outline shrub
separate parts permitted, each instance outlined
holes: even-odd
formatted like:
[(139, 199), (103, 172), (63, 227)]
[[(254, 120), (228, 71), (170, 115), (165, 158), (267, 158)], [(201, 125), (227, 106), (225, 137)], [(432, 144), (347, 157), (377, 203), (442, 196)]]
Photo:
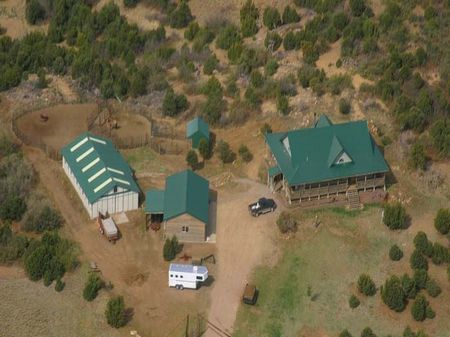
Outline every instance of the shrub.
[(416, 51), (415, 55), (418, 65), (422, 66), (423, 65), (426, 63), (428, 57), (426, 51), (421, 47), (419, 47)]
[(448, 249), (437, 242), (435, 242), (433, 246), (433, 250), (432, 261), (435, 265), (440, 265), (440, 264), (449, 262), (450, 258)]
[(264, 123), (260, 130), (263, 135), (265, 135), (267, 133), (272, 133), (272, 129), (270, 125), (268, 123)]
[(181, 251), (182, 247), (183, 246), (179, 245), (178, 240), (176, 236), (173, 236), (172, 239), (167, 238), (164, 245), (163, 250), (163, 256), (164, 260), (169, 261), (173, 260), (176, 256)]
[(442, 291), (440, 287), (435, 280), (431, 279), (429, 279), (426, 284), (426, 289), (428, 294), (432, 297), (437, 297)]
[(339, 335), (339, 337), (353, 337), (347, 329), (344, 329)]
[(426, 288), (426, 284), (428, 280), (428, 277), (427, 270), (423, 269), (419, 269), (414, 271), (413, 279), (418, 289), (424, 289)]
[(219, 62), (216, 56), (215, 55), (211, 55), (205, 62), (203, 69), (203, 72), (208, 75), (211, 75), (215, 69), (217, 69)]
[(355, 295), (351, 295), (349, 299), (349, 307), (353, 309), (358, 307), (360, 305), (360, 301)]
[(415, 142), (412, 146), (409, 155), (409, 163), (412, 168), (417, 169), (424, 170), (426, 166), (426, 160), (425, 149), (423, 144), (419, 142)]
[(265, 72), (266, 76), (270, 76), (274, 75), (277, 71), (279, 66), (277, 61), (274, 59), (270, 59), (266, 64), (265, 68)]
[(288, 98), (287, 96), (279, 94), (278, 96), (277, 94), (277, 102), (276, 100), (277, 107), (277, 111), (282, 115), (288, 115), (290, 111), (289, 103)]
[(367, 327), (363, 329), (361, 333), (361, 337), (377, 337), (375, 333), (373, 333), (372, 329), (368, 327)]
[(201, 89), (201, 93), (208, 96), (218, 97), (222, 97), (223, 93), (223, 89), (221, 84), (218, 79), (214, 76), (212, 76)]
[(416, 250), (425, 255), (429, 257), (433, 256), (433, 247), (432, 243), (428, 240), (427, 236), (424, 232), (420, 231), (419, 231), (414, 238), (413, 242), (416, 249)]
[(103, 288), (104, 287), (104, 283), (100, 276), (96, 274), (90, 274), (86, 282), (83, 292), (83, 298), (87, 301), (92, 301), (97, 297), (99, 290)]
[(189, 166), (194, 170), (198, 165), (198, 158), (197, 154), (195, 150), (191, 150), (187, 153), (186, 157), (186, 161)]
[(352, 15), (357, 16), (357, 17), (362, 15), (365, 12), (366, 8), (365, 1), (363, 0), (350, 0), (349, 3), (352, 14)]
[(297, 230), (297, 222), (293, 215), (285, 211), (283, 211), (279, 216), (276, 222), (279, 229), (281, 233), (285, 234), (290, 232), (295, 233)]
[(384, 285), (381, 289), (381, 296), (384, 303), (392, 310), (399, 312), (403, 311), (405, 309), (407, 301), (405, 293), (400, 280), (397, 276), (392, 276), (388, 279), (387, 279)]
[(449, 233), (450, 227), (450, 209), (446, 209), (440, 208), (442, 209), (439, 209), (436, 216), (434, 220), (434, 225), (437, 231), (442, 234), (445, 235)]
[(129, 8), (133, 8), (137, 6), (138, 0), (123, 0), (124, 6)]
[(42, 68), (40, 68), (37, 72), (38, 79), (35, 86), (36, 88), (41, 89), (47, 88), (48, 84), (48, 80), (46, 78), (46, 74), (44, 69)]
[(281, 17), (279, 12), (276, 8), (272, 7), (266, 7), (263, 14), (263, 23), (267, 28), (271, 30), (281, 25)]
[(249, 162), (253, 159), (253, 155), (250, 151), (247, 146), (242, 144), (239, 148), (238, 151), (239, 154), (241, 158), (244, 162)]
[(419, 294), (416, 298), (411, 308), (411, 313), (415, 321), (424, 321), (426, 317), (426, 310), (428, 305), (427, 301), (423, 295)]
[(283, 12), (282, 17), (283, 24), (287, 24), (299, 22), (300, 21), (300, 17), (296, 10), (288, 5), (289, 6), (286, 6)]
[(367, 296), (371, 296), (375, 295), (376, 291), (376, 287), (375, 284), (368, 274), (361, 274), (358, 279), (358, 290), (363, 294)]
[(409, 299), (413, 299), (415, 298), (418, 291), (416, 284), (413, 278), (411, 278), (406, 274), (404, 274), (401, 279), (402, 287), (405, 294)]
[(203, 104), (201, 108), (203, 117), (205, 118), (208, 123), (212, 124), (216, 124), (219, 122), (222, 115), (222, 111), (224, 110), (226, 103), (223, 99), (222, 96), (212, 95), (208, 95), (206, 102)]
[(416, 249), (412, 254), (410, 258), (410, 264), (412, 269), (421, 269), (428, 270), (428, 263), (427, 259), (423, 256), (421, 252)]
[(244, 49), (242, 43), (235, 43), (237, 44), (233, 44), (228, 50), (227, 55), (230, 62), (235, 64), (238, 63)]
[(244, 94), (244, 97), (249, 106), (254, 109), (258, 109), (260, 106), (262, 102), (261, 98), (256, 90), (252, 87), (248, 87)]
[(339, 109), (340, 113), (341, 113), (345, 115), (349, 114), (351, 110), (351, 106), (350, 102), (346, 99), (345, 98), (341, 98), (339, 101)]
[(191, 22), (190, 22), (187, 28), (184, 33), (184, 37), (189, 41), (195, 40), (194, 39), (200, 30), (200, 27), (198, 23), (193, 21)]
[(394, 244), (395, 245), (391, 246), (389, 253), (389, 256), (392, 261), (397, 261), (401, 260), (403, 256), (403, 252), (398, 245)]
[(230, 25), (225, 26), (219, 33), (216, 39), (216, 44), (218, 48), (226, 50), (230, 49), (231, 46), (241, 43), (242, 39), (240, 35), (239, 30), (235, 25), (230, 24)]
[(59, 278), (56, 280), (55, 287), (55, 291), (60, 292), (64, 289), (65, 285), (65, 283), (61, 281), (61, 278)]
[(332, 20), (333, 26), (339, 31), (343, 31), (350, 21), (346, 13), (342, 12), (337, 12), (339, 13), (335, 13)]
[(223, 164), (230, 163), (234, 161), (236, 157), (235, 153), (232, 151), (228, 143), (222, 140), (220, 140), (217, 145), (216, 147), (219, 157)]
[(312, 80), (316, 78), (319, 82), (324, 80), (325, 76), (325, 74), (314, 67), (310, 65), (304, 65), (299, 69), (298, 74), (298, 78), (301, 85), (304, 88), (310, 87), (311, 83)]
[(203, 159), (204, 160), (209, 159), (211, 156), (211, 150), (209, 142), (204, 138), (201, 138), (199, 142), (198, 150)]
[(189, 23), (193, 20), (193, 16), (192, 15), (188, 4), (187, 1), (181, 1), (178, 7), (169, 14), (169, 18), (170, 26), (173, 28), (178, 28), (176, 29), (187, 27)]
[(264, 78), (260, 71), (258, 70), (253, 70), (250, 75), (250, 83), (253, 87), (258, 88), (262, 87), (264, 83)]
[(46, 15), (46, 12), (44, 8), (40, 3), (38, 0), (30, 0), (26, 2), (26, 10), (25, 15), (26, 19), (29, 24), (34, 25), (41, 21), (45, 19)]
[(162, 111), (164, 115), (169, 116), (174, 116), (184, 111), (188, 108), (189, 104), (186, 97), (183, 94), (177, 95), (172, 88), (169, 87), (167, 90), (163, 100), (162, 107)]
[(407, 219), (406, 212), (403, 206), (398, 202), (390, 204), (386, 204), (384, 208), (383, 219), (384, 224), (390, 229), (393, 230), (404, 229), (407, 225)]
[(285, 35), (285, 36), (283, 40), (283, 46), (286, 51), (287, 51), (300, 48), (300, 44), (299, 35), (291, 31)]
[(25, 201), (21, 198), (17, 196), (13, 195), (8, 195), (0, 204), (0, 219), (8, 221), (17, 221), (21, 219), (26, 210), (26, 205)]
[(273, 52), (279, 49), (283, 40), (282, 39), (278, 33), (268, 31), (270, 32), (267, 32), (264, 42), (264, 46), (270, 51)]
[(431, 128), (430, 132), (434, 147), (436, 148), (441, 156), (446, 157), (450, 154), (450, 118), (440, 118), (435, 122)]
[(259, 28), (257, 22), (259, 15), (259, 11), (254, 4), (252, 0), (248, 0), (242, 7), (240, 11), (240, 16), (241, 32), (244, 37), (249, 37), (254, 35), (258, 32)]
[(113, 298), (108, 301), (107, 306), (105, 313), (107, 323), (111, 326), (115, 328), (119, 328), (125, 326), (127, 322), (125, 309), (125, 305), (123, 297), (119, 296)]

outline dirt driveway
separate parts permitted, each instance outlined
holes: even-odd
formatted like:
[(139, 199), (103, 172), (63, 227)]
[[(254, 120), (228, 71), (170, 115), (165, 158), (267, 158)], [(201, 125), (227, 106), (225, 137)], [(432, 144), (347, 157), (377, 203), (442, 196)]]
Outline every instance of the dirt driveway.
[[(220, 190), (218, 202), (217, 225), (217, 252), (218, 268), (213, 288), (210, 295), (211, 303), (209, 314), (209, 321), (223, 330), (231, 334), (244, 287), (248, 281), (254, 268), (261, 263), (269, 264), (276, 259), (277, 251), (274, 241), (276, 234), (276, 228), (275, 221), (282, 207), (281, 202), (276, 202), (279, 206), (275, 212), (255, 218), (248, 215), (247, 205), (263, 196), (271, 197), (269, 191), (266, 186), (250, 180), (238, 179), (231, 189)], [(204, 337), (214, 337), (218, 336), (212, 329), (208, 329)]]

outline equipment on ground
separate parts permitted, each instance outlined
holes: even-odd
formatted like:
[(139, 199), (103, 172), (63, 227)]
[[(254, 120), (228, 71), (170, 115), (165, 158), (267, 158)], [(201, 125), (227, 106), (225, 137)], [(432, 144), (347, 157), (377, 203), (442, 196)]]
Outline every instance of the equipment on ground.
[(256, 287), (256, 286), (250, 284), (246, 284), (243, 295), (243, 298), (242, 296), (243, 303), (250, 305), (255, 305), (257, 300), (258, 295), (258, 291)]

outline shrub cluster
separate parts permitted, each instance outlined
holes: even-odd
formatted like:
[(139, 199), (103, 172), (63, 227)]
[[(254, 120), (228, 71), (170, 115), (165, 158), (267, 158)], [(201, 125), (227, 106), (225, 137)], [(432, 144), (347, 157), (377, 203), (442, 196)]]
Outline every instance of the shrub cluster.
[(407, 302), (407, 297), (402, 286), (401, 280), (396, 276), (392, 276), (386, 280), (384, 285), (381, 289), (381, 296), (384, 303), (392, 310), (399, 312), (403, 311), (405, 309)]
[(242, 7), (240, 11), (240, 16), (241, 32), (243, 37), (249, 37), (255, 35), (259, 29), (258, 25), (259, 11), (254, 4), (252, 0), (247, 0), (245, 4)]
[(288, 213), (290, 212), (283, 211), (279, 216), (276, 222), (279, 229), (281, 233), (285, 234), (286, 233), (295, 233), (297, 230), (297, 225), (298, 227), (297, 221), (292, 214)]
[(434, 225), (437, 231), (442, 234), (445, 235), (449, 233), (450, 227), (450, 209), (439, 209), (436, 216), (434, 220)]
[(167, 90), (163, 100), (162, 109), (163, 114), (167, 116), (175, 116), (180, 113), (184, 111), (189, 107), (189, 103), (185, 95), (181, 94), (176, 94), (170, 86)]
[(415, 321), (423, 321), (427, 318), (431, 319), (435, 317), (435, 314), (431, 307), (430, 307), (429, 303), (424, 296), (419, 294), (416, 298), (411, 308), (411, 313)]
[(253, 155), (250, 151), (246, 145), (243, 144), (239, 147), (238, 152), (241, 158), (244, 162), (249, 162), (253, 159)]
[(271, 30), (281, 25), (282, 23), (281, 17), (279, 12), (276, 8), (272, 7), (266, 7), (263, 14), (263, 24), (268, 28)]
[(169, 13), (169, 18), (170, 26), (173, 28), (182, 28), (187, 27), (189, 23), (193, 20), (193, 17), (188, 4), (187, 1), (182, 0), (178, 6), (178, 7), (173, 10)]
[(217, 144), (216, 146), (216, 150), (218, 154), (219, 158), (223, 164), (229, 163), (233, 162), (236, 158), (236, 154), (232, 151), (228, 143), (222, 140), (220, 140)]
[(392, 230), (405, 229), (407, 225), (407, 217), (405, 209), (399, 202), (397, 202), (390, 204), (386, 204), (384, 208), (383, 219), (384, 224), (390, 229)]
[(412, 168), (415, 169), (425, 170), (426, 166), (426, 158), (425, 149), (424, 145), (420, 142), (415, 142), (411, 147), (411, 149), (409, 155), (409, 163)]

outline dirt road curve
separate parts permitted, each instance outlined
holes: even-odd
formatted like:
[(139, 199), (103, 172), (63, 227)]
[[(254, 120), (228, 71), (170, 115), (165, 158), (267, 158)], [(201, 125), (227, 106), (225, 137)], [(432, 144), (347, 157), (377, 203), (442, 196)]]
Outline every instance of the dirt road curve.
[[(254, 218), (249, 215), (247, 209), (248, 204), (263, 196), (270, 196), (267, 187), (249, 180), (239, 180), (239, 191), (220, 191), (218, 203), (217, 225), (217, 250), (218, 270), (210, 297), (211, 303), (209, 318), (210, 322), (230, 334), (234, 323), (244, 287), (250, 277), (254, 267), (263, 262), (270, 261), (276, 256), (276, 248), (274, 244), (275, 228), (275, 221), (280, 209), (273, 213)], [(208, 329), (204, 337), (219, 337), (212, 329)]]

